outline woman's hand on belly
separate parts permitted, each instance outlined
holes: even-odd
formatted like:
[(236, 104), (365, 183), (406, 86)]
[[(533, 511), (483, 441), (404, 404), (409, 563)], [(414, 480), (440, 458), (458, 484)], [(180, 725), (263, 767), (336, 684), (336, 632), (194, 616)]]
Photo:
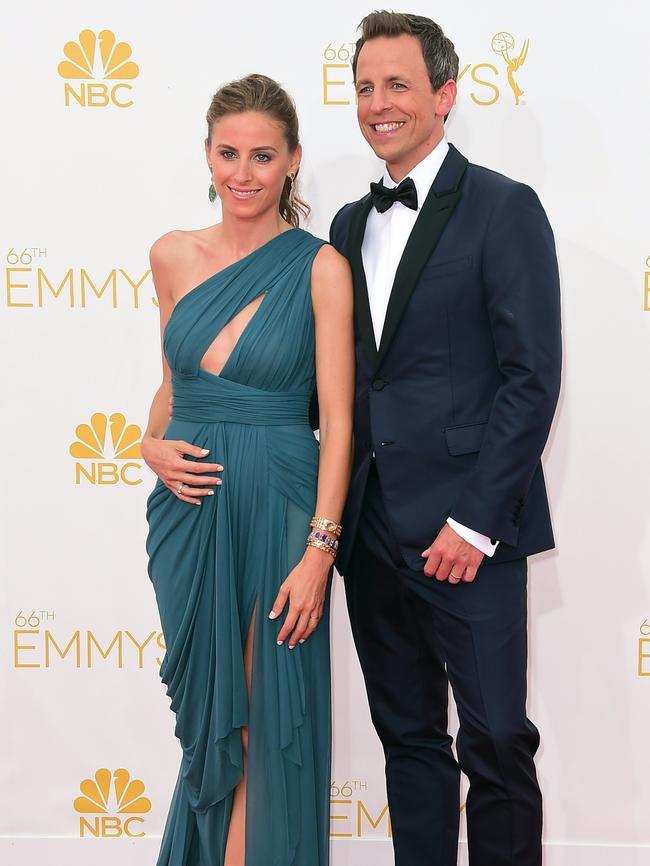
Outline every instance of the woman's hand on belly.
[(214, 486), (222, 483), (221, 479), (203, 473), (223, 471), (223, 466), (216, 463), (197, 462), (184, 459), (185, 454), (201, 460), (209, 453), (207, 449), (203, 449), (182, 440), (159, 439), (152, 436), (144, 436), (141, 445), (142, 457), (150, 468), (173, 494), (182, 500), (191, 504), (200, 505), (202, 497), (214, 494)]

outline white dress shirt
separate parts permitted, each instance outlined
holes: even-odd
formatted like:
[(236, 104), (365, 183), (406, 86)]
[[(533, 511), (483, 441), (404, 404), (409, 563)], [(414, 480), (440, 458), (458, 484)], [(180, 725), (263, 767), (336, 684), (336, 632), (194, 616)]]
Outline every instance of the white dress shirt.
[[(417, 191), (418, 211), (408, 208), (400, 202), (395, 202), (385, 213), (380, 213), (373, 207), (368, 216), (362, 247), (362, 258), (368, 289), (369, 302), (376, 345), (379, 347), (389, 300), (398, 266), (411, 232), (424, 202), (449, 149), (445, 137), (408, 175), (413, 181)], [(498, 542), (493, 544), (489, 538), (448, 517), (448, 524), (464, 539), (488, 556), (493, 556)], [(394, 187), (398, 184), (391, 178), (387, 168), (384, 169), (383, 182), (386, 187)]]

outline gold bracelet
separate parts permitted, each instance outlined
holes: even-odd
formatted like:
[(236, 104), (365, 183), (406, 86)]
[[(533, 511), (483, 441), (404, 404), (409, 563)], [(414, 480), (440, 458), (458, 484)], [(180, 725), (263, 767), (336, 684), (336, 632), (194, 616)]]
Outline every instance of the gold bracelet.
[(325, 543), (319, 540), (315, 539), (309, 539), (307, 542), (307, 546), (312, 546), (326, 552), (332, 556), (335, 559), (337, 551), (329, 546)]
[(322, 517), (318, 517), (314, 516), (310, 522), (310, 526), (315, 529), (319, 529), (335, 533), (338, 537), (341, 533), (342, 529), (342, 525), (334, 522)]

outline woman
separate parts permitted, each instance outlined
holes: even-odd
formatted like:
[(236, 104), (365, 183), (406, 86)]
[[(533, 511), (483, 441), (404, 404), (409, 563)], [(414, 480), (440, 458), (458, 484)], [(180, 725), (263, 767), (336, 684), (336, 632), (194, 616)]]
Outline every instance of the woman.
[[(222, 199), (223, 222), (202, 230), (166, 234), (151, 247), (151, 267), (160, 305), (164, 379), (154, 398), (142, 448), (144, 459), (159, 477), (147, 506), (149, 573), (155, 588), (167, 649), (160, 673), (170, 697), (184, 754), (158, 861), (159, 866), (318, 866), (328, 863), (330, 718), (328, 604), (329, 580), (350, 472), (353, 388), (352, 290), (348, 264), (334, 249), (297, 226), (307, 208), (294, 194), (301, 156), (295, 107), (289, 96), (271, 79), (254, 74), (220, 88), (210, 104), (205, 150), (212, 179), (209, 197)], [(319, 395), (320, 449), (308, 422), (308, 405), (316, 383)], [(168, 427), (168, 403), (173, 394), (173, 417)]]

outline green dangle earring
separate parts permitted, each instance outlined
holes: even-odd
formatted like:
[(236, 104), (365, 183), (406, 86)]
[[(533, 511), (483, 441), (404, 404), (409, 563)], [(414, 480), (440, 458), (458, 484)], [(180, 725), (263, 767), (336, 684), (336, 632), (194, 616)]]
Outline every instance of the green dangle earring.
[[(208, 193), (209, 200), (212, 204), (214, 202), (217, 196), (216, 190), (212, 179), (211, 182)], [(210, 171), (212, 171), (212, 167), (210, 165)]]

